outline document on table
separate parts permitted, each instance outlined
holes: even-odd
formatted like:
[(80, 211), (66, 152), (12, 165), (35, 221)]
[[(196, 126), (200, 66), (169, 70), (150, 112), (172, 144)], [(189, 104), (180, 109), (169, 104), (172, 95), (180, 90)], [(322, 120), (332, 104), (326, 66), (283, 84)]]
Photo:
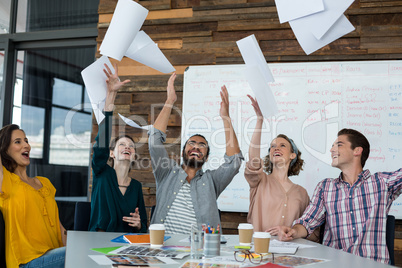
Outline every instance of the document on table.
[(141, 246), (123, 246), (113, 251), (109, 252), (109, 254), (126, 255), (144, 256), (149, 257), (165, 257), (177, 259), (182, 259), (190, 254), (187, 252), (182, 252), (167, 250), (159, 249)]
[(270, 243), (269, 247), (269, 251), (270, 253), (285, 254), (295, 254), (297, 250), (299, 247), (299, 245), (292, 243), (283, 242), (276, 240), (271, 240)]
[(89, 257), (99, 265), (114, 265), (119, 264), (133, 266), (137, 266), (142, 265), (147, 266), (152, 265), (175, 264), (177, 264), (177, 262), (169, 258), (163, 257), (148, 257), (136, 256), (130, 255), (132, 256), (116, 255), (88, 255)]
[[(301, 249), (308, 248), (312, 248), (317, 246), (311, 245), (302, 244), (291, 242), (284, 242), (274, 239), (270, 241), (269, 251), (271, 252), (272, 248), (278, 249), (282, 247), (284, 251), (287, 248), (291, 249), (292, 248)], [(280, 253), (278, 252), (272, 252), (275, 253)]]

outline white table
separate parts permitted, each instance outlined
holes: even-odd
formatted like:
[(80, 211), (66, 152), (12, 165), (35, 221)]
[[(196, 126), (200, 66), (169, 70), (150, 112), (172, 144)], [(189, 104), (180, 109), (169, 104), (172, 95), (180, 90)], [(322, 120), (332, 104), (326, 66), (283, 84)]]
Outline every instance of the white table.
[[(91, 268), (108, 267), (106, 266), (100, 266), (88, 256), (102, 254), (89, 249), (93, 248), (97, 248), (119, 246), (128, 245), (111, 242), (111, 240), (123, 234), (124, 233), (96, 232), (68, 231), (67, 239), (66, 258), (66, 263), (65, 268)], [(323, 267), (328, 268), (350, 267), (357, 268), (371, 268), (392, 267), (392, 266), (383, 264), (364, 258), (338, 250), (331, 248), (303, 239), (297, 239), (291, 242), (302, 244), (313, 244), (317, 247), (302, 249), (298, 249), (296, 256), (300, 256), (332, 260), (329, 262), (312, 264), (310, 268), (319, 268)], [(188, 236), (180, 235), (173, 235), (165, 243), (165, 245), (174, 245), (189, 246), (189, 242), (178, 242)], [(238, 245), (238, 236), (234, 235), (224, 235), (228, 241), (228, 245)], [(191, 258), (187, 257), (182, 260), (176, 260), (181, 264), (171, 265), (163, 265), (160, 267), (169, 268), (178, 267)], [(229, 254), (222, 251), (222, 255)]]

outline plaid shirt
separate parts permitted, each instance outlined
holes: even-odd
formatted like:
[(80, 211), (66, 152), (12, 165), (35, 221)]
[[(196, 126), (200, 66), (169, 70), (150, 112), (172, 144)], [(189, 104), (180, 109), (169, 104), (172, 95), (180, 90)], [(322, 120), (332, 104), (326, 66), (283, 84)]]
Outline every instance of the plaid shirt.
[(389, 263), (389, 255), (386, 243), (386, 223), (387, 217), (391, 204), (402, 192), (402, 168), (394, 172), (384, 172), (371, 175), (369, 170), (365, 170), (359, 174), (358, 179), (352, 186), (342, 180), (342, 174), (336, 179), (325, 179), (318, 184), (315, 190), (310, 204), (306, 209), (302, 217), (294, 221), (293, 224), (302, 224), (307, 230), (309, 234), (317, 227), (326, 222), (325, 227), (323, 244), (338, 249), (364, 257), (369, 258), (382, 263)]

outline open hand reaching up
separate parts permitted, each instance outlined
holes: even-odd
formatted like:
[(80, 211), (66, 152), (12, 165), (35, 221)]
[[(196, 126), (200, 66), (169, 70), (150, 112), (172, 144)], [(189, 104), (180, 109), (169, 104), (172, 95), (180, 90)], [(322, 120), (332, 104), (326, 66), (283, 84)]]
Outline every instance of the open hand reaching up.
[(229, 116), (229, 95), (227, 89), (225, 85), (224, 84), (221, 88), (220, 94), (221, 98), (220, 111), (220, 115), (222, 119), (228, 118)]
[(251, 104), (253, 107), (258, 119), (263, 118), (263, 116), (260, 108), (258, 103), (256, 99), (249, 95), (247, 95), (251, 101)]
[(117, 92), (121, 87), (130, 82), (130, 80), (128, 79), (122, 82), (120, 80), (118, 76), (118, 68), (117, 64), (114, 64), (115, 71), (114, 75), (108, 66), (107, 64), (104, 64), (105, 68), (103, 70), (107, 77), (107, 80), (106, 80), (108, 91), (115, 92)]
[(167, 90), (167, 103), (173, 105), (177, 99), (177, 96), (174, 87), (174, 82), (176, 78), (176, 73), (173, 73), (170, 77), (168, 81)]

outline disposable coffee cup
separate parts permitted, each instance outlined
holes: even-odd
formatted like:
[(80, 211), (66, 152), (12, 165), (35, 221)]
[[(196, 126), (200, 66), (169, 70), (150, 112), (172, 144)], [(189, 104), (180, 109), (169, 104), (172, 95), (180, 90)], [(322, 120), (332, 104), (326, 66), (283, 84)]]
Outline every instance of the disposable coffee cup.
[(238, 227), (239, 237), (239, 244), (245, 246), (250, 246), (251, 244), (253, 233), (253, 226), (252, 224), (244, 223), (240, 223)]
[(254, 251), (257, 253), (268, 253), (270, 240), (271, 236), (270, 233), (266, 232), (256, 232), (253, 234), (254, 246)]
[(150, 247), (153, 248), (158, 248), (163, 246), (165, 230), (165, 228), (164, 224), (151, 224), (149, 228), (150, 234)]

